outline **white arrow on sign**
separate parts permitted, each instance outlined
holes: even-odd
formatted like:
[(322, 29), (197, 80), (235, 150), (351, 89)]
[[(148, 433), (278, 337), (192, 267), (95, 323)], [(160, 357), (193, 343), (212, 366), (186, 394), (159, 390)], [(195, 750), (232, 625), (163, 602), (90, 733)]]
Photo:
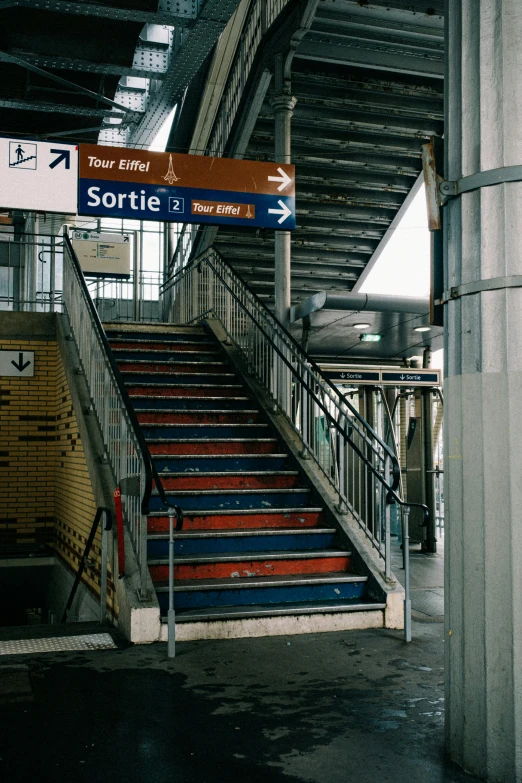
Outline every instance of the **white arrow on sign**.
[(278, 186), (278, 191), (282, 191), (292, 182), (292, 178), (288, 176), (282, 168), (278, 167), (277, 171), (278, 171), (281, 176), (277, 177), (278, 176), (268, 176), (268, 181), (278, 182), (282, 183)]
[(282, 209), (268, 209), (268, 213), (271, 214), (281, 215), (278, 221), (279, 224), (281, 224), (293, 213), (282, 200), (278, 200), (278, 204)]

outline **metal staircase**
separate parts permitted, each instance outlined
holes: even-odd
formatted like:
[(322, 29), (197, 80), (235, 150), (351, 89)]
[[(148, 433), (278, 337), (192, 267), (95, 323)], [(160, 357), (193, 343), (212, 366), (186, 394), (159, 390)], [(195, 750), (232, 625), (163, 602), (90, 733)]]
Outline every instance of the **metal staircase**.
[[(247, 621), (234, 629), (234, 635), (248, 635), (249, 621), (263, 619), (263, 632), (270, 633), (269, 618), (308, 616), (308, 630), (314, 629), (309, 616), (321, 616), (321, 631), (339, 627), (337, 620), (325, 625), (325, 617), (361, 611), (373, 613), (372, 625), (382, 625), (384, 604), (367, 597), (368, 575), (353, 571), (352, 555), (335, 524), (327, 520), (318, 496), (260, 406), (211, 332), (202, 326), (111, 324), (106, 325), (108, 339), (169, 502), (183, 507), (184, 529), (175, 535), (175, 560), (174, 564), (176, 623), (195, 627), (181, 638), (199, 638), (206, 635), (229, 635), (225, 628), (229, 621)], [(163, 618), (168, 611), (168, 517), (161, 497), (153, 490), (148, 521), (148, 563)]]

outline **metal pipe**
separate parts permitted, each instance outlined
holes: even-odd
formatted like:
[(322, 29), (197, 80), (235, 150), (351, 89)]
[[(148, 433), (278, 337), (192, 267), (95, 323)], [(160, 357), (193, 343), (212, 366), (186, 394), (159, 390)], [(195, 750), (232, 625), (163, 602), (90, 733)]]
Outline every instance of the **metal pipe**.
[(430, 308), (429, 298), (421, 298), (397, 296), (391, 296), (376, 294), (340, 293), (331, 294), (325, 291), (321, 291), (290, 309), (290, 324), (321, 310), (388, 312), (408, 313), (429, 316)]
[(168, 622), (167, 629), (168, 633), (167, 648), (167, 653), (169, 658), (175, 658), (175, 620), (174, 597), (174, 524), (175, 510), (169, 507), (169, 592)]
[(410, 587), (410, 571), (409, 548), (409, 517), (410, 509), (406, 505), (403, 510), (403, 527), (404, 531), (403, 536), (404, 560), (405, 581), (404, 590), (405, 588), (404, 611), (404, 641), (410, 643), (412, 638), (411, 629), (411, 610)]

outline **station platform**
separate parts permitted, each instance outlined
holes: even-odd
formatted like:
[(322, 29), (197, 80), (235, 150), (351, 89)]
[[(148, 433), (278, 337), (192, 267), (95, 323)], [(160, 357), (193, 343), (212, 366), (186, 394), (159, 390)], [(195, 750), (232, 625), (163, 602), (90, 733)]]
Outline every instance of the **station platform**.
[[(400, 631), (372, 630), (285, 637), (189, 642), (178, 644), (174, 661), (166, 658), (166, 645), (122, 646), (117, 650), (49, 653), (37, 656), (5, 656), (0, 663), (0, 722), (10, 729), (2, 733), (0, 763), (4, 779), (14, 783), (31, 779), (36, 771), (46, 780), (106, 783), (121, 780), (191, 783), (219, 783), (243, 780), (279, 783), (472, 783), (476, 780), (445, 759), (443, 750), (444, 682), (442, 595), (444, 554), (424, 556), (412, 549), (413, 642), (406, 646)], [(396, 547), (396, 575), (400, 578), (400, 550)], [(22, 747), (31, 748), (31, 753), (19, 754)]]

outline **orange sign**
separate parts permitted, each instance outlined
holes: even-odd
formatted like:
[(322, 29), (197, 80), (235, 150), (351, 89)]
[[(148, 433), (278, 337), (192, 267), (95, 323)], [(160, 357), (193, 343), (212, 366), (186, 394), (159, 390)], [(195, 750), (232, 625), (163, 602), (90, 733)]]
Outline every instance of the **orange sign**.
[(224, 158), (157, 152), (126, 148), (81, 144), (80, 149), (80, 179), (103, 180), (160, 186), (214, 190), (293, 197), (295, 193), (295, 170), (293, 165)]
[(251, 204), (236, 203), (199, 200), (192, 200), (191, 211), (193, 215), (212, 215), (220, 217), (233, 217), (251, 219), (255, 219), (255, 205)]

